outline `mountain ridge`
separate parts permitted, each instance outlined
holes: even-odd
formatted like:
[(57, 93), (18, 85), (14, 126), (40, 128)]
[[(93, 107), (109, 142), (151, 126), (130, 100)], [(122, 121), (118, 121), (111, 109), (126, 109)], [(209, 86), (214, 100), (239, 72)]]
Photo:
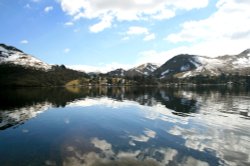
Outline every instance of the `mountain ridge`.
[[(250, 49), (247, 49), (236, 55), (226, 55), (215, 57), (209, 57), (196, 55), (182, 54), (175, 56), (160, 66), (150, 63), (143, 64), (133, 68), (126, 70), (119, 68), (104, 74), (102, 73), (97, 74), (93, 73), (87, 75), (86, 73), (68, 69), (63, 65), (60, 66), (56, 65), (50, 65), (14, 47), (3, 44), (0, 44), (0, 85), (30, 86), (53, 86), (66, 85), (68, 82), (85, 78), (90, 82), (82, 81), (86, 83), (86, 85), (98, 84), (97, 78), (101, 78), (98, 80), (103, 80), (101, 84), (110, 84), (110, 82), (118, 82), (122, 84), (125, 82), (124, 78), (130, 83), (132, 82), (138, 85), (149, 84), (160, 84), (166, 82), (172, 82), (177, 80), (182, 81), (180, 80), (193, 81), (189, 79), (195, 78), (203, 76), (203, 83), (209, 77), (210, 81), (215, 82), (216, 79), (220, 79), (220, 76), (227, 76), (229, 81), (231, 80), (231, 76), (243, 76), (250, 77)], [(243, 82), (249, 78), (242, 78)], [(115, 77), (119, 80), (110, 80)]]

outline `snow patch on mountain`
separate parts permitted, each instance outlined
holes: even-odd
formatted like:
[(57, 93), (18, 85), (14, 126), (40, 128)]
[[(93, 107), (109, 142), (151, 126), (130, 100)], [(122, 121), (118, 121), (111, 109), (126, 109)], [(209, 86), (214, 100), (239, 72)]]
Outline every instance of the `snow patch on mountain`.
[(190, 66), (189, 65), (186, 65), (182, 66), (180, 70), (182, 71), (186, 71), (190, 69)]
[(220, 66), (224, 64), (223, 60), (218, 59), (214, 58), (204, 57), (198, 57), (197, 55), (197, 61), (203, 66), (207, 68), (215, 68)]
[(190, 58), (190, 62), (195, 66), (198, 68), (201, 64), (196, 62), (191, 59)]
[(0, 46), (0, 52), (4, 52), (5, 53), (9, 51), (4, 48), (5, 47)]
[(241, 68), (250, 67), (250, 57), (249, 56), (250, 54), (248, 54), (247, 57), (245, 57), (237, 59), (237, 61), (233, 62), (234, 67)]
[(162, 76), (168, 74), (169, 72), (169, 70), (167, 70), (161, 73)]
[(143, 72), (141, 70), (137, 69), (134, 70), (137, 72), (143, 74)]

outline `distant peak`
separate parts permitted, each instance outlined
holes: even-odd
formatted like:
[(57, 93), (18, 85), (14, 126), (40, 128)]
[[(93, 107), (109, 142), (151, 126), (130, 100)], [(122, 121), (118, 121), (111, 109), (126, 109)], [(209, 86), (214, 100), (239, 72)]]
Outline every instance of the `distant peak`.
[(250, 48), (248, 49), (247, 49), (240, 54), (250, 54)]
[(155, 64), (149, 63), (145, 63), (146, 66), (150, 65), (154, 65)]
[(190, 56), (194, 56), (196, 55), (186, 54), (180, 54), (176, 56), (181, 56), (185, 57)]
[(137, 67), (137, 68), (151, 66), (159, 66), (157, 64), (149, 63), (144, 63), (146, 64), (142, 64)]
[(184, 54), (180, 54), (176, 56), (175, 56), (169, 60), (173, 61), (174, 60), (175, 61), (179, 59), (188, 59), (193, 58), (198, 56), (196, 55)]
[(124, 69), (120, 68), (119, 68), (114, 71), (126, 71)]

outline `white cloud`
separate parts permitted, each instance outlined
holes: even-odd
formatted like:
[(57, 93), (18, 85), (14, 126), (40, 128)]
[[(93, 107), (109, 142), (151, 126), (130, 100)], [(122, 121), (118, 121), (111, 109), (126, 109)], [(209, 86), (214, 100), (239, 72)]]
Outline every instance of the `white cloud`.
[(54, 9), (53, 6), (48, 6), (44, 8), (44, 12), (48, 13)]
[(63, 24), (66, 26), (73, 26), (75, 24), (72, 22), (67, 22)]
[(19, 42), (22, 44), (28, 44), (29, 43), (28, 40), (23, 40)]
[(130, 144), (134, 145), (137, 143), (134, 143), (135, 141), (140, 142), (147, 142), (150, 140), (148, 139), (155, 138), (156, 134), (156, 132), (152, 130), (148, 129), (145, 129), (144, 132), (144, 134), (137, 136), (130, 135), (129, 137), (133, 140), (130, 141)]
[(131, 35), (135, 35), (148, 34), (149, 32), (147, 28), (136, 26), (131, 26), (133, 27), (129, 27), (128, 32), (127, 30), (126, 34)]
[(186, 48), (187, 53), (193, 53), (214, 56), (226, 54), (235, 54), (240, 52), (249, 47), (250, 35), (250, 2), (242, 0), (241, 1), (233, 0), (219, 0), (216, 5), (217, 11), (209, 17), (205, 19), (197, 21), (190, 21), (184, 22), (181, 26), (182, 30), (179, 32), (171, 34), (166, 37), (166, 40), (173, 43), (188, 42), (192, 45)]
[(62, 51), (65, 53), (69, 53), (70, 51), (70, 49), (68, 48), (66, 48)]
[(89, 28), (90, 31), (94, 33), (97, 33), (102, 31), (107, 28), (110, 28), (112, 24), (112, 17), (108, 15), (104, 16), (103, 16), (102, 20), (98, 23), (93, 25), (90, 27)]
[(115, 20), (120, 21), (127, 21), (155, 19), (168, 19), (175, 16), (175, 12), (179, 9), (184, 10), (189, 10), (202, 8), (208, 6), (208, 0), (201, 0), (197, 1), (193, 0), (167, 0), (169, 1), (163, 0), (159, 0), (155, 1), (151, 0), (142, 1), (125, 0), (127, 1), (107, 0), (103, 1), (99, 0), (60, 0), (61, 6), (63, 11), (72, 16), (76, 20), (81, 18), (90, 19), (99, 19), (100, 22), (90, 27), (90, 30), (94, 32), (99, 32), (107, 28), (112, 27), (112, 24)]
[(115, 62), (112, 63), (108, 64), (100, 64), (95, 66), (89, 65), (67, 65), (67, 67), (72, 69), (77, 70), (88, 72), (98, 72), (105, 73), (116, 69), (121, 68), (126, 70), (131, 68), (135, 66), (132, 64), (122, 64)]
[(146, 36), (145, 36), (143, 40), (146, 41), (154, 40), (156, 37), (154, 33), (152, 33), (150, 34)]
[(129, 39), (129, 36), (132, 35), (145, 35), (144, 39), (142, 40), (147, 41), (153, 40), (155, 39), (155, 35), (154, 33), (150, 33), (148, 29), (144, 27), (136, 26), (132, 26), (131, 28), (130, 26), (126, 33), (126, 35), (129, 35), (127, 36), (126, 36), (122, 39), (126, 38), (124, 39)]

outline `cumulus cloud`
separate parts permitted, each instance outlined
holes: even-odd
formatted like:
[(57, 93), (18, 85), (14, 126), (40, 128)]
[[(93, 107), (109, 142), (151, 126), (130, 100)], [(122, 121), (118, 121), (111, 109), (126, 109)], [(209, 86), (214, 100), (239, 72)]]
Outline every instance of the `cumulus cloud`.
[(205, 19), (196, 21), (194, 20), (184, 22), (181, 26), (181, 31), (169, 35), (164, 39), (170, 42), (175, 43), (187, 42), (191, 43), (191, 46), (186, 48), (186, 51), (190, 53), (196, 52), (197, 54), (214, 55), (218, 55), (227, 53), (232, 54), (238, 53), (249, 47), (250, 35), (250, 11), (249, 9), (250, 5), (249, 1), (241, 0), (243, 1), (231, 0), (219, 0), (216, 5), (217, 11), (207, 18)]
[(48, 13), (54, 9), (53, 6), (48, 6), (44, 8), (44, 12)]
[(19, 42), (22, 44), (28, 44), (29, 43), (28, 40), (23, 40)]
[(127, 1), (109, 0), (102, 1), (98, 0), (59, 0), (63, 11), (72, 16), (76, 20), (81, 18), (90, 19), (98, 19), (100, 22), (90, 27), (90, 31), (95, 32), (99, 32), (107, 28), (110, 28), (115, 20), (120, 21), (132, 21), (139, 20), (158, 19), (156, 20), (168, 19), (175, 16), (176, 10), (189, 10), (202, 8), (208, 6), (208, 0), (201, 0), (197, 1), (193, 0), (188, 0), (184, 1), (180, 0), (167, 0), (169, 1), (161, 0), (155, 1), (149, 0), (141, 1), (125, 0)]
[[(164, 51), (151, 50), (145, 51), (139, 54), (136, 64), (139, 64), (148, 62), (159, 63), (161, 64), (176, 55), (183, 53), (213, 56), (213, 57), (226, 54), (237, 54), (249, 47), (250, 35), (250, 2), (246, 0), (218, 0), (216, 6), (217, 10), (207, 18), (199, 20), (192, 20), (186, 21), (181, 24), (181, 30), (166, 36), (165, 40), (172, 43), (176, 44), (176, 48)], [(60, 0), (62, 10), (76, 20), (81, 18), (93, 20), (97, 22), (89, 27), (89, 30), (94, 33), (100, 32), (107, 28), (111, 28), (116, 22), (127, 21), (143, 21), (164, 19), (168, 19), (175, 16), (176, 12), (182, 10), (188, 11), (188, 10), (204, 8), (208, 5), (208, 0), (201, 0), (197, 1), (191, 0), (170, 0), (166, 1), (162, 0), (154, 1), (150, 0), (140, 1), (135, 1), (129, 0), (125, 1), (109, 0), (102, 1), (98, 0)], [(156, 35), (144, 27), (130, 27), (125, 33), (121, 40), (128, 40), (135, 36), (140, 36), (145, 41), (149, 41), (155, 39)]]

